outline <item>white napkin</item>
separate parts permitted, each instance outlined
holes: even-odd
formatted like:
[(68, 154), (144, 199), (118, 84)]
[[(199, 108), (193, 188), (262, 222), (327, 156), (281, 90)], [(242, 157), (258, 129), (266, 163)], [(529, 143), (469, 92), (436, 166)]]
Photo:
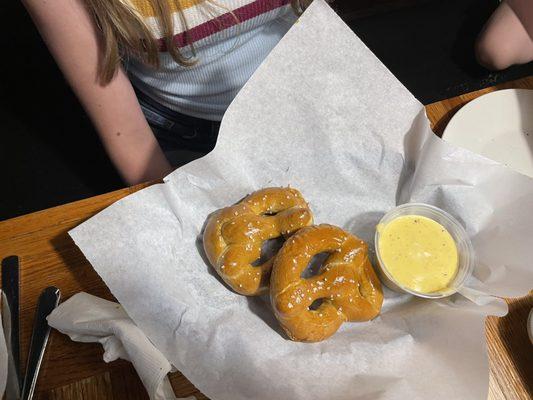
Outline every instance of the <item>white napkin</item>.
[[(126, 313), (120, 304), (112, 302), (82, 292), (75, 295), (57, 307), (47, 318), (49, 325), (61, 332), (68, 335), (72, 340), (80, 342), (100, 342), (104, 349), (104, 361), (110, 362), (120, 358), (131, 361), (152, 400), (177, 400), (167, 376), (173, 367), (157, 348), (148, 340), (146, 336), (134, 323)], [(186, 399), (195, 399), (193, 396)]]
[(2, 306), (0, 310), (6, 314), (1, 316), (3, 319), (1, 324), (0, 322), (0, 398), (5, 391), (6, 398), (20, 398), (20, 390), (17, 377), (16, 376), (18, 373), (16, 369), (15, 362), (11, 351), (12, 347), (11, 338), (12, 331), (11, 320), (11, 313), (5, 293), (0, 289), (1, 300), (0, 303)]
[[(6, 387), (8, 367), (8, 356), (6, 343), (2, 323), (0, 323), (0, 399), (4, 392)], [(2, 302), (7, 301), (4, 294), (0, 289), (0, 294), (1, 296), (0, 301)], [(1, 320), (1, 314), (0, 316), (0, 322)], [(1, 306), (0, 311), (1, 313)]]

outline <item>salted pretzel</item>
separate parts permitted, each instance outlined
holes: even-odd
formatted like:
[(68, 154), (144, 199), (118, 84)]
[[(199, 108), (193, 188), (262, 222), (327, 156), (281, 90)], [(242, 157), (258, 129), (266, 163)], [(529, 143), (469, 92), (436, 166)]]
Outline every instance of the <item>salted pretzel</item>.
[(209, 217), (203, 236), (203, 242), (205, 251), (210, 263), (226, 283), (237, 292), (244, 295), (258, 295), (264, 293), (268, 286), (274, 256), (259, 265), (262, 245), (267, 240), (282, 237), (287, 237), (301, 228), (313, 224), (312, 213), (300, 192), (292, 188), (266, 188), (251, 194), (235, 205), (218, 210)]
[[(338, 330), (342, 323), (349, 321), (367, 321), (379, 315), (383, 300), (381, 285), (369, 261), (367, 243), (335, 226), (325, 224), (303, 228), (286, 241), (276, 257), (272, 272), (270, 288), (271, 301), (275, 315), (290, 339), (297, 341), (316, 342), (328, 338)], [(316, 275), (306, 279), (301, 276), (314, 256), (325, 252), (330, 253)], [(315, 310), (316, 300), (322, 301)]]

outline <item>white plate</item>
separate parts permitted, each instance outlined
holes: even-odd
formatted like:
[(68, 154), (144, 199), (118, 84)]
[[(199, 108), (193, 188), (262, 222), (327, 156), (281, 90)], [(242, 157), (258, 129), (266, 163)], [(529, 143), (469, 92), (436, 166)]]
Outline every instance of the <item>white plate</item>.
[(443, 134), (443, 139), (458, 146), (468, 149), (507, 166), (523, 174), (533, 177), (533, 90), (521, 89), (508, 89), (494, 92), (481, 96), (467, 104), (455, 114), (447, 126)]

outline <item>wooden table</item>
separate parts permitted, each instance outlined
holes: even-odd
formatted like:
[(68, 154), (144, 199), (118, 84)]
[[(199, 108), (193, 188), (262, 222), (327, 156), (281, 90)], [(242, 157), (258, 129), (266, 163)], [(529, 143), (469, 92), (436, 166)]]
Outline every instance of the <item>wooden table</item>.
[[(38, 294), (44, 288), (51, 285), (60, 287), (64, 300), (81, 290), (113, 301), (111, 293), (69, 237), (67, 232), (114, 202), (146, 186), (140, 185), (5, 221), (0, 222), (0, 259), (15, 253), (21, 258), (21, 356), (26, 357)], [(36, 392), (35, 399), (146, 399), (147, 395), (139, 379), (129, 363), (120, 360), (106, 365), (102, 360), (102, 350), (100, 345), (75, 343), (53, 330), (49, 342)], [(520, 299), (509, 300), (510, 312), (505, 318), (487, 318), (486, 327), (491, 373), (489, 398), (493, 400), (533, 399), (533, 348), (527, 337), (526, 322), (529, 311), (533, 306), (533, 294)], [(451, 116), (465, 103), (482, 94), (501, 88), (533, 88), (533, 77), (523, 79), (428, 105), (427, 112), (436, 132), (440, 134)], [(178, 372), (170, 375), (177, 397), (195, 395), (199, 399), (206, 398)]]

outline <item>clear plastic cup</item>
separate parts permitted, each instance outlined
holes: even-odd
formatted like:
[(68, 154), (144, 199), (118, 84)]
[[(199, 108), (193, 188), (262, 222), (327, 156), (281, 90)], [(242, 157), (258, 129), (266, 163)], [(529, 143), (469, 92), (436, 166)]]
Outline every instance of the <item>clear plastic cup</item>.
[(375, 251), (377, 260), (378, 272), (383, 283), (391, 289), (398, 292), (409, 293), (413, 295), (425, 298), (441, 298), (449, 296), (457, 292), (471, 274), (473, 270), (475, 256), (472, 244), (464, 228), (456, 219), (446, 212), (434, 206), (421, 203), (407, 203), (393, 209), (384, 215), (379, 224), (385, 225), (398, 217), (410, 215), (422, 216), (433, 220), (445, 227), (455, 241), (458, 253), (458, 269), (454, 278), (445, 289), (435, 292), (425, 293), (415, 291), (404, 286), (397, 282), (389, 272), (381, 257), (379, 247), (380, 236), (379, 229), (376, 229), (375, 238)]

